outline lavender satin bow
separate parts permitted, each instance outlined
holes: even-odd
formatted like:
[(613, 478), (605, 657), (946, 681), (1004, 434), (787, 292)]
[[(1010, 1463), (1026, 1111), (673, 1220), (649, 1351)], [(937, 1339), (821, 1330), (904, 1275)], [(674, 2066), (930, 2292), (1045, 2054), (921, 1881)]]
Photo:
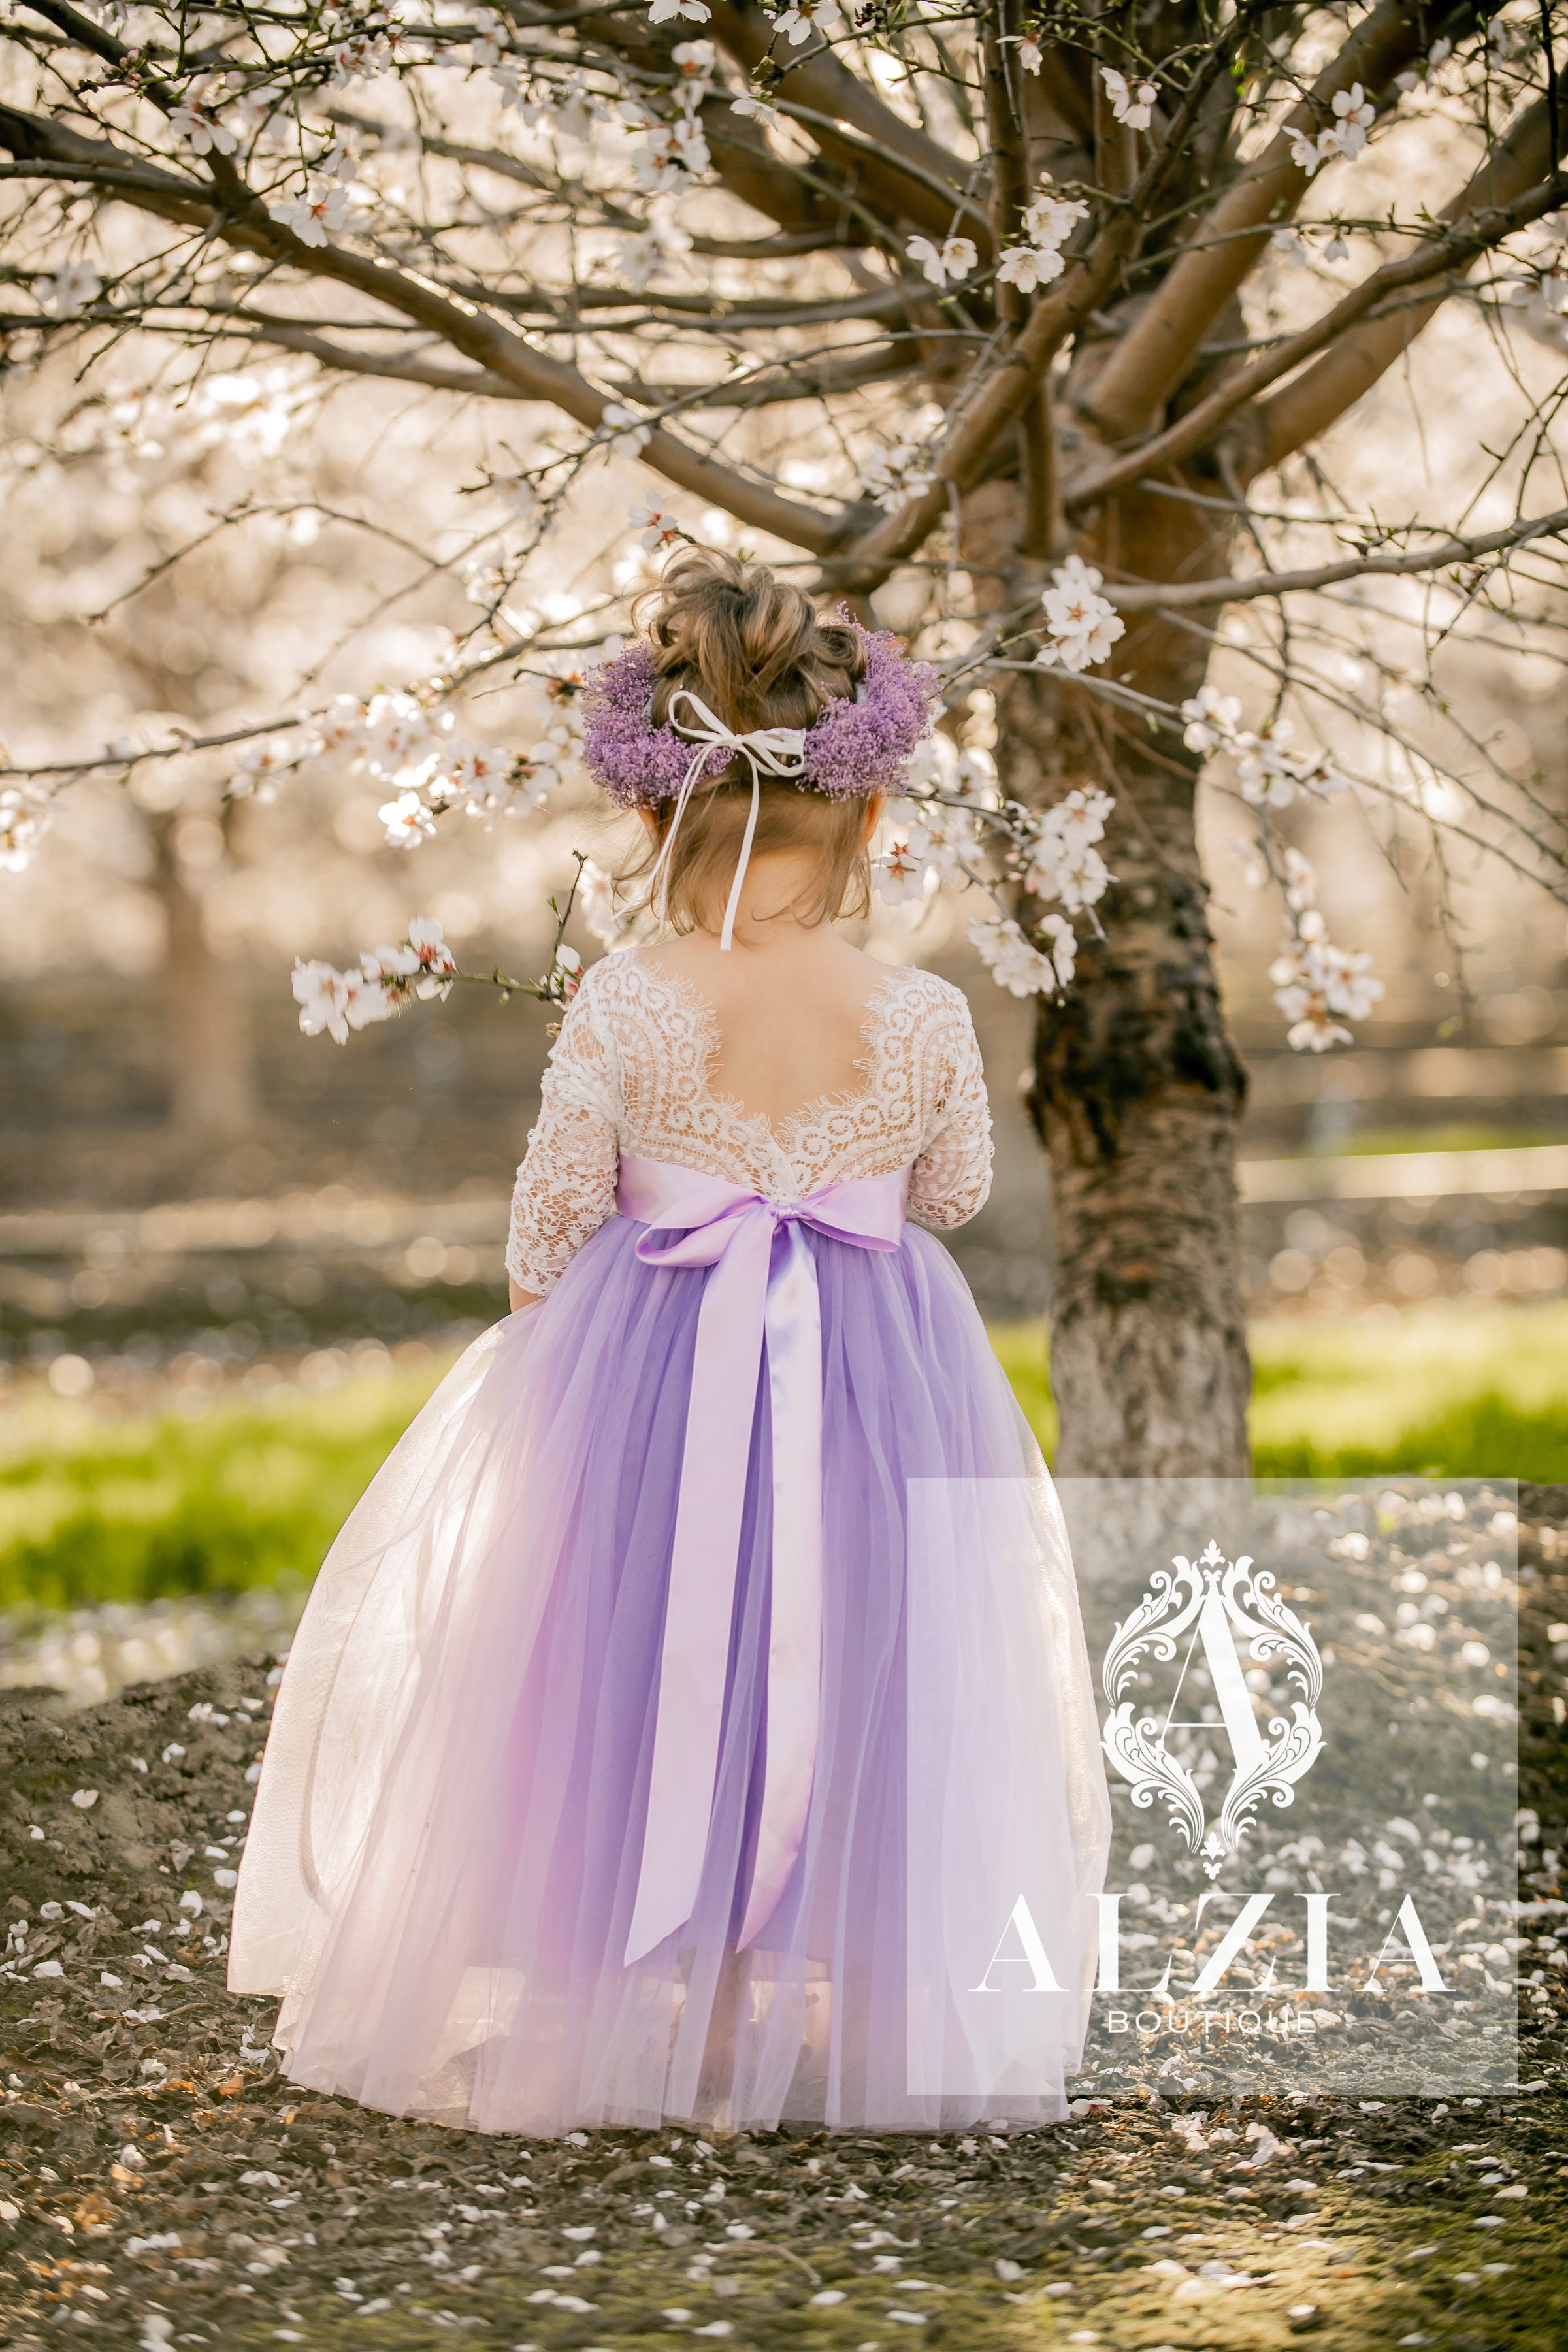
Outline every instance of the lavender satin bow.
[(626, 1156), (620, 1162), (618, 1213), (650, 1228), (636, 1244), (638, 1259), (656, 1266), (710, 1268), (700, 1308), (669, 1578), (647, 1824), (626, 1963), (640, 1958), (690, 1917), (700, 1881), (715, 1783), (758, 1370), (765, 1341), (773, 1465), (772, 1566), (764, 1783), (756, 1858), (738, 1945), (743, 1948), (766, 1923), (783, 1891), (804, 1835), (815, 1770), (819, 1701), (821, 1618), (821, 1340), (816, 1262), (802, 1227), (858, 1246), (889, 1253), (900, 1247), (909, 1171), (830, 1184), (797, 1202), (781, 1204), (716, 1178), (669, 1163)]

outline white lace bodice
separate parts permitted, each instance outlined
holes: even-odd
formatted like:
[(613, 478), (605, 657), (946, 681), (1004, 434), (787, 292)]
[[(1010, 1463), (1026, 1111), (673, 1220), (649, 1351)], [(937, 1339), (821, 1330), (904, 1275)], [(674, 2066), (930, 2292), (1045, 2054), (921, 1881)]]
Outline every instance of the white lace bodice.
[(778, 1128), (709, 1085), (720, 1034), (713, 1009), (684, 981), (651, 971), (632, 950), (608, 956), (590, 970), (565, 1017), (542, 1080), (541, 1114), (528, 1141), (513, 1197), (507, 1265), (513, 1281), (532, 1294), (547, 1293), (579, 1248), (614, 1211), (620, 1155), (631, 1153), (716, 1175), (778, 1201), (798, 1200), (826, 1183), (912, 1168), (907, 1213), (915, 1223), (939, 1228), (955, 1227), (978, 1212), (989, 1192), (992, 1155), (989, 1112), (978, 1045), (963, 992), (932, 974), (911, 968), (890, 969), (878, 986), (863, 1032), (865, 1081), (858, 1090), (812, 1100)]

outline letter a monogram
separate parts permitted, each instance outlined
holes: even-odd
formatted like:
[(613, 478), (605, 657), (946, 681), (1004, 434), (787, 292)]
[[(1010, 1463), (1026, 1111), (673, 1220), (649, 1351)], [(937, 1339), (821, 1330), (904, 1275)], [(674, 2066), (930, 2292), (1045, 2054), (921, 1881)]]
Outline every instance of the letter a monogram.
[[(1230, 1564), (1213, 1539), (1195, 1563), (1175, 1555), (1172, 1572), (1157, 1570), (1139, 1607), (1117, 1627), (1104, 1658), (1101, 1685), (1111, 1710), (1103, 1725), (1103, 1745), (1112, 1767), (1131, 1783), (1133, 1805), (1147, 1810), (1157, 1796), (1170, 1808), (1172, 1824), (1191, 1852), (1201, 1852), (1206, 1874), (1215, 1878), (1254, 1823), (1255, 1808), (1266, 1795), (1280, 1809), (1294, 1802), (1294, 1786), (1314, 1763), (1324, 1744), (1315, 1706), (1321, 1693), (1322, 1663), (1307, 1627), (1275, 1591), (1275, 1578), (1244, 1555)], [(1173, 1725), (1173, 1707), (1162, 1725), (1152, 1715), (1134, 1719), (1132, 1699), (1124, 1696), (1146, 1654), (1169, 1664), (1183, 1634), (1191, 1634), (1182, 1675), (1196, 1646), (1202, 1649), (1219, 1710), (1219, 1726)], [(1189, 1769), (1165, 1744), (1171, 1728), (1224, 1729), (1236, 1764), (1218, 1822), (1205, 1827), (1204, 1804)], [(1300, 1696), (1290, 1702), (1290, 1717), (1274, 1717), (1266, 1739), (1256, 1718), (1237, 1646), (1237, 1634), (1258, 1663), (1280, 1655)]]

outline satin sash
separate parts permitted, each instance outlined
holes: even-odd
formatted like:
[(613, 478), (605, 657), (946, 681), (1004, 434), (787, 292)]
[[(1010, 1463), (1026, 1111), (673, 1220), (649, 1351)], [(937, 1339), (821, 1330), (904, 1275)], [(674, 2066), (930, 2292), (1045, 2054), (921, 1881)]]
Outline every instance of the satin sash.
[(638, 1960), (690, 1917), (700, 1880), (715, 1787), (744, 1500), (759, 1374), (765, 1346), (772, 1445), (772, 1562), (764, 1777), (760, 1834), (739, 1944), (743, 1948), (766, 1923), (783, 1891), (804, 1834), (815, 1770), (818, 1723), (822, 1601), (821, 1340), (816, 1261), (803, 1227), (863, 1248), (890, 1253), (900, 1245), (909, 1171), (830, 1184), (787, 1204), (676, 1164), (623, 1156), (616, 1208), (645, 1227), (636, 1255), (652, 1267), (709, 1268), (699, 1315), (670, 1568), (646, 1833), (625, 1962)]

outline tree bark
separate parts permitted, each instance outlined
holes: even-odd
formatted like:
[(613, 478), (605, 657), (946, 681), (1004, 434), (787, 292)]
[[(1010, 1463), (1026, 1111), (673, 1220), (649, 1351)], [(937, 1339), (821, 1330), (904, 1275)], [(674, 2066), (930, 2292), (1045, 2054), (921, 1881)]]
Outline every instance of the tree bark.
[(183, 874), (174, 840), (177, 817), (162, 816), (151, 821), (155, 857), (153, 881), (165, 918), (165, 950), (161, 973), (170, 1124), (177, 1132), (203, 1143), (222, 1146), (251, 1131), (257, 1116), (253, 1042), (248, 1007), (231, 965), (215, 953), (205, 930), (201, 901)]
[[(1103, 848), (1114, 879), (1100, 908), (1103, 938), (1080, 917), (1078, 978), (1062, 1001), (1039, 1000), (1030, 1108), (1049, 1158), (1054, 1222), (1051, 1379), (1061, 1418), (1058, 1475), (1244, 1475), (1249, 1386), (1235, 1159), (1247, 1080), (1222, 1009), (1194, 824), (1198, 760), (1054, 671), (1006, 674), (998, 690), (998, 760), (1003, 787), (1029, 805), (1049, 804), (1076, 784), (1111, 791), (1117, 804)], [(1119, 500), (1101, 516), (1083, 554), (1136, 575), (1176, 580), (1226, 556), (1228, 533), (1194, 508), (1146, 497)], [(1201, 640), (1148, 617), (1131, 623), (1107, 668), (1140, 691), (1178, 703), (1202, 684), (1208, 651)]]

